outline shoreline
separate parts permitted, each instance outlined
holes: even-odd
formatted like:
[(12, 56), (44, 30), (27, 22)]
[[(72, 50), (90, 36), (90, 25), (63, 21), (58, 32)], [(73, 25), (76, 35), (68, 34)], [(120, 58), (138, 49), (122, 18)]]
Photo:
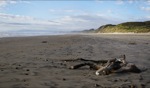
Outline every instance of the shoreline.
[(58, 34), (44, 35), (26, 35), (12, 36), (1, 36), (0, 38), (16, 38), (21, 37), (19, 38), (24, 37), (43, 37), (48, 36), (46, 37), (53, 36), (58, 36), (71, 35), (150, 35), (150, 33), (61, 33), (63, 34)]

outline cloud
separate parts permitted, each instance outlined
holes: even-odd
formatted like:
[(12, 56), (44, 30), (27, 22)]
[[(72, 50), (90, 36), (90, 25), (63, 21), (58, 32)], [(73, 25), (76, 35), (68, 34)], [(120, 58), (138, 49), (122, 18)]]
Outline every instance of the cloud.
[(6, 1), (0, 1), (0, 7), (5, 6), (7, 4)]
[(82, 10), (78, 10), (70, 9), (49, 9), (49, 12), (52, 14), (59, 15), (63, 15), (64, 16), (70, 14), (68, 15), (73, 15), (86, 14), (86, 12)]
[(124, 1), (122, 0), (117, 0), (116, 3), (116, 4), (120, 5), (124, 4)]
[(115, 21), (115, 19), (104, 18), (104, 17), (96, 15), (78, 15), (74, 16), (66, 16), (62, 18), (57, 20), (59, 22), (64, 24), (62, 25), (61, 26), (61, 27), (69, 30), (81, 30), (93, 28), (97, 28), (101, 26), (101, 25), (108, 24), (113, 24), (111, 23), (115, 24), (121, 22), (119, 21)]
[(145, 1), (144, 5), (139, 7), (140, 9), (149, 13), (150, 11), (150, 0), (146, 0), (148, 1)]
[(18, 30), (30, 29), (33, 30), (45, 30), (50, 28), (54, 28), (53, 29), (57, 26), (62, 24), (54, 21), (46, 20), (42, 20), (27, 16), (15, 15), (10, 14), (0, 13), (0, 28), (1, 28), (0, 32), (3, 31)]
[(78, 18), (74, 16), (65, 16), (60, 19), (58, 19), (59, 22), (64, 23), (77, 22), (87, 22), (88, 20), (80, 18)]
[(150, 4), (150, 0), (149, 0), (146, 2), (149, 6)]
[(53, 9), (49, 9), (49, 12), (56, 12), (58, 10)]
[(2, 0), (0, 0), (0, 12), (2, 10), (8, 5), (8, 1)]
[(120, 5), (127, 4), (131, 4), (136, 3), (142, 1), (140, 0), (117, 0), (116, 3), (116, 4)]
[(150, 19), (150, 16), (147, 16), (148, 19)]
[(120, 23), (113, 20), (116, 20), (114, 19), (106, 18), (101, 16), (95, 15), (86, 14), (86, 15), (67, 16), (64, 16), (58, 19), (52, 20), (40, 20), (32, 17), (26, 16), (16, 15), (10, 14), (0, 13), (0, 28), (1, 28), (0, 32), (4, 31), (21, 30), (44, 30), (61, 31), (68, 31), (81, 30), (93, 28), (97, 28), (102, 25), (107, 24), (114, 23), (112, 24), (116, 23)]
[(129, 5), (130, 4), (134, 3), (135, 0), (128, 0)]
[(52, 25), (58, 25), (58, 23), (46, 20), (41, 20), (28, 16), (14, 15), (10, 14), (0, 13), (0, 21), (3, 22), (17, 23), (24, 23), (37, 24), (46, 24), (49, 25), (47, 24)]
[(150, 12), (150, 6), (144, 7), (145, 6), (141, 7), (142, 10)]
[(76, 10), (66, 9), (49, 9), (50, 12), (58, 12), (59, 13), (66, 12), (70, 13), (71, 12), (76, 12)]
[(4, 0), (1, 0), (0, 3), (0, 7), (4, 7), (9, 4), (16, 4), (18, 1)]
[(8, 5), (11, 4), (24, 3), (29, 4), (31, 2), (27, 1), (17, 0), (0, 0), (0, 9), (2, 9)]
[(136, 3), (143, 2), (143, 0), (126, 0), (127, 3), (130, 4)]
[(105, 1), (99, 0), (94, 0), (98, 3), (103, 3)]

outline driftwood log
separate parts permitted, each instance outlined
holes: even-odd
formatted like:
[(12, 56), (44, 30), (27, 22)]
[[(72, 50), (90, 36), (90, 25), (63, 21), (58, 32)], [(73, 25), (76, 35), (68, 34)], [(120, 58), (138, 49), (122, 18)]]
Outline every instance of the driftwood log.
[(108, 60), (96, 60), (98, 61), (94, 60), (88, 60), (81, 58), (70, 60), (64, 60), (62, 61), (69, 62), (81, 61), (82, 63), (72, 66), (70, 66), (70, 69), (77, 69), (84, 66), (89, 66), (91, 70), (92, 69), (96, 70), (95, 74), (98, 75), (107, 75), (113, 73), (128, 72), (140, 73), (141, 71), (135, 64), (131, 63), (127, 63), (126, 60), (126, 56), (124, 55), (122, 55), (121, 58), (117, 58)]

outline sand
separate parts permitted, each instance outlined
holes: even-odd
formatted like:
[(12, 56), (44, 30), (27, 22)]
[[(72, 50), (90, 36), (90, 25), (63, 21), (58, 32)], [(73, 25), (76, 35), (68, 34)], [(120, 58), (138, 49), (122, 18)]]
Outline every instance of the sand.
[[(48, 36), (26, 37), (0, 38), (0, 88), (96, 88), (94, 87), (101, 88), (150, 88), (150, 69), (149, 71), (150, 63), (150, 34), (92, 34), (77, 34), (75, 35), (62, 35)], [(123, 54), (125, 54), (128, 62), (134, 63), (141, 69), (148, 69), (140, 73), (114, 73), (109, 75), (101, 76), (96, 76), (94, 70), (89, 70), (87, 66), (79, 69), (74, 70), (68, 69), (71, 65), (74, 65), (81, 62), (65, 62), (61, 60), (68, 59), (73, 59), (82, 58), (92, 60), (110, 59), (113, 58), (118, 57)]]

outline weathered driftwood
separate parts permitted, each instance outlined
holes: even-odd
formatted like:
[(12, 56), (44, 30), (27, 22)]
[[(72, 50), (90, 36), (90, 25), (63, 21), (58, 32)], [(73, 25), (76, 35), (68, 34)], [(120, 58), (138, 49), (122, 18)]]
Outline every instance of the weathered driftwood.
[[(119, 69), (113, 72), (116, 73), (129, 72), (138, 73), (142, 72), (141, 71), (136, 65), (132, 63), (129, 63), (125, 66), (123, 66)], [(145, 68), (145, 70), (146, 70), (146, 69)]]
[(133, 72), (138, 73), (142, 71), (140, 69), (136, 67), (137, 66), (131, 63), (127, 63), (126, 60), (126, 56), (124, 55), (122, 55), (122, 58), (107, 60), (97, 60), (99, 61), (92, 60), (88, 60), (81, 58), (76, 59), (72, 60), (63, 60), (67, 62), (71, 61), (75, 62), (73, 61), (83, 61), (83, 63), (75, 65), (76, 66), (71, 66), (70, 69), (77, 69), (84, 66), (89, 66), (91, 70), (92, 69), (96, 70), (95, 74), (98, 75), (107, 75), (111, 73), (127, 72)]
[[(92, 62), (97, 64), (101, 63), (104, 64), (108, 62), (108, 60), (89, 60), (81, 58), (76, 58), (78, 59), (73, 59), (63, 60), (61, 61), (70, 62), (80, 61), (87, 62)], [(112, 62), (116, 60), (117, 59), (111, 59), (110, 62)]]

